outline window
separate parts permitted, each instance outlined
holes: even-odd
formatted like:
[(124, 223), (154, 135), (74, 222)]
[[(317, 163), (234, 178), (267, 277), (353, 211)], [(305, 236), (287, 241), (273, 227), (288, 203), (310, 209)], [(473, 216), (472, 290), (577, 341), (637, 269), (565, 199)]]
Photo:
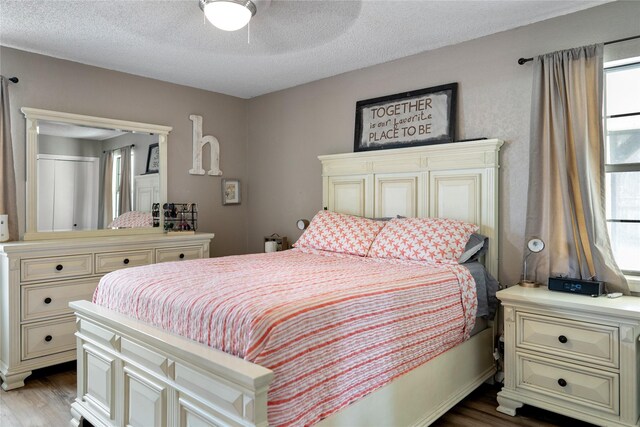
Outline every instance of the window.
[(121, 169), (121, 163), (122, 157), (119, 150), (118, 152), (114, 152), (113, 160), (112, 185), (112, 193), (113, 213), (114, 219), (118, 217), (119, 208), (120, 204), (120, 191)]
[[(118, 217), (120, 212), (121, 200), (120, 187), (123, 164), (121, 150), (116, 149), (113, 154), (112, 184), (112, 206), (114, 219)], [(133, 185), (134, 171), (132, 166), (131, 169), (131, 177), (130, 175), (131, 189), (130, 194), (133, 194)], [(135, 165), (135, 159), (133, 150), (131, 150), (130, 161), (130, 165)]]
[(605, 92), (604, 121), (605, 141), (606, 205), (607, 223), (613, 251), (616, 261), (625, 274), (640, 276), (640, 57), (605, 65)]

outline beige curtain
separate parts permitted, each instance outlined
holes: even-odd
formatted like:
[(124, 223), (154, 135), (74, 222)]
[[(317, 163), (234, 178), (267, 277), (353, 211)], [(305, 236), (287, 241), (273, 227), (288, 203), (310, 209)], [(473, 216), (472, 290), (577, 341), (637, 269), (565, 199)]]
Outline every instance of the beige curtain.
[(547, 245), (542, 252), (529, 257), (530, 277), (534, 274), (536, 280), (546, 284), (547, 277), (561, 274), (569, 277), (587, 279), (593, 278), (605, 281), (609, 292), (618, 291), (628, 294), (629, 290), (625, 278), (614, 261), (605, 220), (605, 200), (604, 146), (602, 119), (603, 81), (603, 47), (601, 44), (547, 54), (536, 58), (534, 68), (531, 125), (529, 185), (526, 228), (527, 241), (532, 236), (540, 237)]
[(131, 146), (120, 148), (121, 154), (121, 170), (119, 187), (120, 197), (119, 211), (118, 215), (131, 211), (132, 207), (132, 195), (131, 188), (132, 184), (131, 179)]
[(103, 227), (107, 228), (114, 218), (113, 213), (112, 187), (113, 185), (113, 154), (111, 150), (104, 153), (104, 164), (102, 184), (102, 219)]
[(10, 109), (10, 104), (8, 88), (9, 82), (4, 76), (0, 76), (0, 184), (0, 214), (8, 214), (9, 240), (19, 240), (19, 233), (17, 209), (16, 188), (14, 163), (11, 134)]

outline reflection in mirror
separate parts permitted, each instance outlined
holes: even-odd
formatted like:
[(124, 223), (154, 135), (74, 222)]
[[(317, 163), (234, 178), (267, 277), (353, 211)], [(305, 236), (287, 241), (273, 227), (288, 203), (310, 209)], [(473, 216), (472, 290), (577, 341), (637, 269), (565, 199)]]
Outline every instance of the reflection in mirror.
[(158, 135), (92, 127), (39, 119), (37, 129), (37, 232), (95, 230), (99, 229), (152, 227), (151, 209), (152, 203), (160, 201), (159, 193), (160, 181), (159, 173), (147, 173), (147, 158), (150, 146), (158, 143)]

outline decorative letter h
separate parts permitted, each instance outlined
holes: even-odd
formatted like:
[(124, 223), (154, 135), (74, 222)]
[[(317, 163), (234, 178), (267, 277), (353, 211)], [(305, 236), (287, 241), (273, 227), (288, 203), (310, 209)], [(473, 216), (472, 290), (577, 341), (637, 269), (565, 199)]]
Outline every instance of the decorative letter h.
[(190, 115), (189, 117), (193, 124), (193, 168), (189, 170), (189, 173), (193, 175), (204, 175), (205, 171), (202, 166), (202, 151), (204, 146), (208, 143), (210, 144), (211, 158), (211, 168), (207, 173), (208, 175), (215, 176), (221, 176), (222, 172), (219, 168), (220, 152), (219, 141), (214, 137), (210, 135), (202, 137), (202, 117), (197, 115)]

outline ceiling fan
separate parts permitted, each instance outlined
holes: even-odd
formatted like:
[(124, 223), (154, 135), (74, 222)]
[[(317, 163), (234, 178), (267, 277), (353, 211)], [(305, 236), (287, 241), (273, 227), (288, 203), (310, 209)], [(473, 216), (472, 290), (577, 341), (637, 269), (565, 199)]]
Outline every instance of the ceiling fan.
[(208, 21), (216, 27), (225, 31), (235, 31), (245, 27), (256, 13), (257, 9), (255, 4), (250, 0), (199, 0), (199, 7), (204, 13)]

